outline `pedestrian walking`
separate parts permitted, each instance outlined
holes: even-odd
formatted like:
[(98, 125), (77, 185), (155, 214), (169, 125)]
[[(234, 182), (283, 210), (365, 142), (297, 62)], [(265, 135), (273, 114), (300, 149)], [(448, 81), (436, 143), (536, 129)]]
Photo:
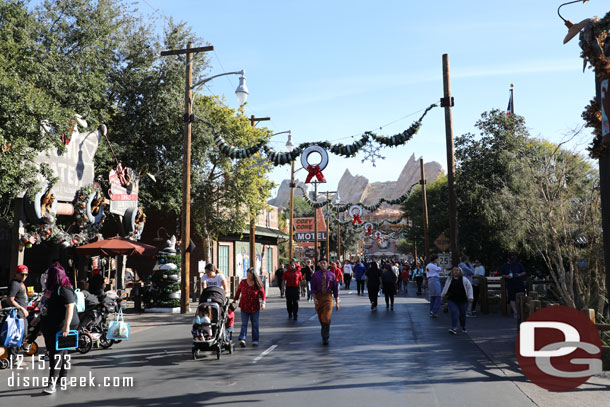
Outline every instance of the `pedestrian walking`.
[[(75, 308), (76, 298), (75, 292), (65, 271), (59, 262), (56, 262), (48, 269), (47, 288), (50, 293), (50, 297), (46, 304), (46, 314), (43, 308), (43, 316), (41, 320), (41, 330), (45, 341), (45, 345), (49, 355), (49, 385), (42, 391), (49, 394), (55, 393), (57, 383), (67, 376), (67, 370), (71, 368), (71, 361), (67, 357), (67, 350), (57, 350), (56, 345), (56, 336), (59, 331), (63, 337), (67, 337), (69, 330), (77, 330), (79, 323), (78, 315)], [(57, 377), (55, 377), (55, 372), (58, 366), (60, 368)]]
[(466, 315), (467, 305), (473, 301), (473, 292), (471, 283), (464, 275), (462, 269), (459, 267), (453, 267), (451, 275), (447, 280), (444, 286), (441, 296), (447, 299), (451, 317), (451, 327), (448, 332), (454, 335), (457, 333), (458, 321), (462, 331), (462, 332), (466, 333)]
[(205, 267), (205, 274), (201, 280), (202, 285), (202, 289), (213, 286), (217, 286), (222, 287), (226, 295), (229, 295), (228, 281), (222, 273), (219, 273), (215, 266), (211, 263), (207, 263)]
[(305, 280), (304, 282), (306, 287), (306, 291), (307, 301), (309, 302), (313, 300), (312, 298), (311, 291), (311, 279), (314, 272), (313, 268), (312, 267), (311, 260), (307, 259), (304, 266), (301, 271)]
[(285, 297), (284, 296), (285, 291), (284, 290), (283, 275), (286, 270), (283, 263), (280, 263), (279, 268), (276, 270), (275, 275), (276, 282), (279, 288), (281, 298)]
[(321, 259), (318, 263), (319, 269), (313, 274), (311, 282), (311, 289), (315, 304), (315, 308), (321, 325), (321, 334), (324, 345), (328, 345), (329, 341), (330, 327), (331, 322), (333, 297), (334, 297), (337, 311), (339, 310), (339, 296), (338, 283), (334, 274), (328, 270), (328, 264), (325, 259)]
[(371, 311), (375, 311), (377, 307), (378, 303), (378, 299), (379, 291), (381, 284), (381, 272), (376, 261), (371, 261), (368, 268), (366, 272), (366, 282), (368, 293), (369, 299), (371, 303)]
[(288, 313), (288, 317), (297, 321), (298, 308), (300, 284), (303, 280), (302, 274), (300, 271), (300, 266), (294, 260), (290, 264), (288, 269), (283, 273), (283, 284), (285, 285), (286, 299), (286, 305)]
[[(468, 256), (464, 255), (460, 257), (461, 262), (458, 265), (461, 269), (464, 275), (469, 281), (473, 285), (474, 267), (470, 261)], [(468, 317), (472, 317), (472, 311), (470, 308), (472, 304), (468, 304), (467, 315)]]
[(353, 267), (350, 260), (346, 260), (344, 264), (343, 270), (343, 274), (345, 287), (348, 291), (350, 288), (350, 284), (352, 279), (353, 271)]
[(357, 264), (353, 267), (354, 275), (357, 285), (357, 295), (364, 295), (365, 288), (366, 274), (366, 268), (363, 262), (359, 259)]
[(481, 280), (485, 278), (485, 270), (480, 261), (475, 259), (475, 263), (473, 279), (473, 301), (471, 305), (471, 315), (474, 316), (476, 315), (476, 307), (478, 302), (480, 285)]
[(416, 295), (421, 296), (422, 294), (422, 288), (425, 274), (421, 263), (418, 263), (414, 266), (413, 271), (413, 278), (415, 281), (417, 285), (417, 291)]
[(526, 271), (522, 264), (518, 262), (515, 254), (509, 255), (507, 263), (501, 266), (500, 273), (503, 278), (507, 279), (508, 300), (510, 303), (513, 313), (514, 318), (517, 319), (518, 315), (516, 305), (516, 294), (520, 292), (525, 292), (526, 288), (524, 277), (527, 275)]
[(239, 300), (239, 304), (241, 316), (241, 328), (239, 338), (240, 347), (245, 347), (247, 334), (248, 321), (251, 321), (252, 329), (252, 346), (258, 346), (259, 342), (259, 320), (260, 310), (265, 309), (266, 301), (266, 297), (262, 282), (260, 278), (253, 267), (247, 269), (247, 278), (241, 281), (235, 294), (234, 303)]
[[(23, 336), (26, 337), (28, 330), (28, 322), (27, 318), (29, 314), (27, 310), (27, 290), (24, 283), (28, 276), (29, 270), (27, 266), (23, 265), (18, 265), (15, 270), (14, 277), (9, 286), (7, 298), (7, 304), (11, 307), (15, 307), (17, 310), (18, 318), (23, 320), (24, 326)], [(12, 346), (6, 349), (10, 361), (14, 363), (15, 359), (20, 347)]]
[(339, 288), (344, 281), (343, 278), (343, 273), (340, 267), (337, 263), (331, 261), (330, 266), (330, 270), (335, 276), (337, 280)]
[(386, 309), (394, 310), (394, 301), (398, 279), (398, 278), (392, 268), (391, 264), (387, 263), (383, 265), (383, 271), (381, 277), (382, 282), (383, 286), (383, 290), (385, 297)]
[(434, 318), (438, 317), (438, 312), (440, 308), (441, 298), (441, 292), (442, 292), (440, 280), (440, 273), (442, 272), (442, 268), (439, 265), (438, 255), (432, 255), (430, 263), (426, 267), (426, 273), (428, 288), (430, 299), (430, 316)]

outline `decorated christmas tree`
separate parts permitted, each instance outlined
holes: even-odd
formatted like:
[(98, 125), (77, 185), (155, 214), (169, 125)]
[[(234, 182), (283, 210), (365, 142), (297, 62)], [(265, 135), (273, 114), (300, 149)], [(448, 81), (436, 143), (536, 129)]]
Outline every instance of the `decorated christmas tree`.
[(172, 238), (166, 242), (166, 247), (157, 254), (157, 262), (153, 269), (150, 279), (152, 283), (152, 288), (147, 294), (145, 299), (146, 307), (149, 312), (179, 312), (181, 293), (181, 270), (179, 265), (181, 264), (181, 256), (177, 254), (175, 249), (176, 239), (174, 235)]

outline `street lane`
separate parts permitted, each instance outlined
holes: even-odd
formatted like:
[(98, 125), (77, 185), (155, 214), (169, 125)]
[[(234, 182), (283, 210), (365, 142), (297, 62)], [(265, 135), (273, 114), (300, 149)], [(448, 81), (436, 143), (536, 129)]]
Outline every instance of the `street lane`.
[[(413, 297), (397, 297), (395, 311), (386, 311), (383, 299), (377, 311), (371, 313), (367, 297), (343, 291), (340, 311), (333, 313), (330, 346), (322, 346), (319, 325), (312, 303), (300, 301), (299, 321), (289, 320), (282, 300), (273, 289), (267, 309), (262, 313), (260, 347), (253, 347), (237, 348), (233, 355), (224, 353), (219, 361), (214, 355), (193, 362), (191, 355), (190, 317), (177, 315), (163, 317), (167, 322), (159, 326), (147, 327), (133, 334), (132, 338), (107, 350), (93, 351), (86, 355), (74, 355), (73, 376), (116, 377), (134, 377), (134, 388), (75, 388), (49, 396), (40, 396), (40, 389), (7, 389), (7, 379), (11, 372), (0, 370), (0, 395), (3, 405), (52, 405), (77, 406), (86, 401), (88, 406), (177, 406), (186, 404), (206, 406), (227, 405), (303, 406), (307, 405), (360, 406), (380, 405), (389, 406), (487, 406), (492, 403), (501, 406), (527, 406), (534, 405), (480, 350), (466, 334), (448, 335), (448, 314), (434, 320), (428, 317), (426, 300)], [(239, 332), (239, 315), (235, 329)]]

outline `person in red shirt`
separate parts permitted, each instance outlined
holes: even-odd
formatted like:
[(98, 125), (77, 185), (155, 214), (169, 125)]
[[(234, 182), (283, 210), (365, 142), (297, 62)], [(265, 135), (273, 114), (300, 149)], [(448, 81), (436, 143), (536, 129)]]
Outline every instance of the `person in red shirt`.
[(241, 312), (241, 328), (239, 338), (240, 347), (245, 347), (246, 343), (248, 320), (252, 322), (252, 346), (258, 346), (259, 342), (259, 319), (260, 309), (265, 309), (266, 297), (262, 282), (254, 268), (250, 267), (247, 271), (247, 279), (241, 280), (235, 295), (234, 302), (240, 300), (239, 305)]
[(344, 282), (343, 273), (340, 266), (337, 266), (336, 262), (331, 262), (330, 271), (335, 275), (339, 287)]
[(298, 308), (300, 282), (303, 280), (303, 276), (300, 271), (301, 267), (293, 259), (288, 268), (284, 273), (282, 277), (285, 288), (286, 304), (289, 318), (297, 320)]

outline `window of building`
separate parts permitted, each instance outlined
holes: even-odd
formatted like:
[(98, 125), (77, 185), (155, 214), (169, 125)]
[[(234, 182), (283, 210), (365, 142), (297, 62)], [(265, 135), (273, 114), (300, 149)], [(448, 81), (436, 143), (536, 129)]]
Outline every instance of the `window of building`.
[(229, 246), (225, 245), (219, 245), (218, 248), (218, 266), (219, 270), (223, 273), (225, 277), (229, 277)]

